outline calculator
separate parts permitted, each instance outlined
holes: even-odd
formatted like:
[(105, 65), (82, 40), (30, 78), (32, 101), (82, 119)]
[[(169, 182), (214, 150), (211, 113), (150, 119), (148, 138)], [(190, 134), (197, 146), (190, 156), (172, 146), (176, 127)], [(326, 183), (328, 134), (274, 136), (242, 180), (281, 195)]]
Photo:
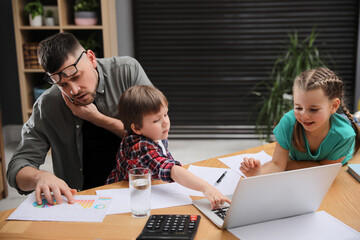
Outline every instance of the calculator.
[(142, 232), (137, 238), (137, 240), (146, 239), (148, 240), (153, 239), (167, 239), (188, 240), (192, 240), (196, 233), (199, 225), (200, 219), (200, 215), (151, 215), (148, 220), (144, 227)]

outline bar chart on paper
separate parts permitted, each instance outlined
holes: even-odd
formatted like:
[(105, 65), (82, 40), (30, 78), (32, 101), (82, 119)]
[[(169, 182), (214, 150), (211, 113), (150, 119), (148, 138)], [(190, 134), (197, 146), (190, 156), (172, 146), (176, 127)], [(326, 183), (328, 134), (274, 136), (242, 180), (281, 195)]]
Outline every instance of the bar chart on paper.
[(102, 222), (106, 214), (107, 209), (109, 208), (112, 202), (112, 198), (108, 197), (92, 195), (74, 195), (75, 200), (75, 204), (69, 204), (64, 196), (63, 199), (63, 204), (58, 204), (54, 200), (55, 204), (49, 204), (46, 199), (42, 199), (42, 204), (38, 205), (35, 199), (35, 195), (31, 194), (10, 216), (8, 219), (11, 220), (20, 220), (43, 221), (62, 221), (85, 222)]
[(80, 205), (85, 209), (87, 208), (91, 208), (93, 205), (95, 201), (96, 200), (75, 200), (76, 203)]

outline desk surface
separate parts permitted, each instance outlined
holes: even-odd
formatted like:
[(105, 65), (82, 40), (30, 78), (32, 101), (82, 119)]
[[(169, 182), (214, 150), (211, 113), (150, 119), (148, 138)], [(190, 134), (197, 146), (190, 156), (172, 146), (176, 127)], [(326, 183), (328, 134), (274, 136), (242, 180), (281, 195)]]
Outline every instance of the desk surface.
[[(110, 215), (106, 216), (102, 223), (54, 222), (12, 221), (6, 221), (6, 219), (15, 209), (0, 212), (0, 239), (17, 239), (22, 238), (31, 239), (135, 239), (140, 233), (148, 218), (137, 219), (132, 217), (130, 213)], [(360, 183), (355, 180), (350, 174), (346, 172), (348, 166), (343, 166), (321, 205), (319, 210), (324, 210), (330, 214), (360, 232)], [(198, 214), (202, 216), (199, 228), (195, 239), (238, 239), (225, 230), (220, 230), (192, 205), (183, 206), (152, 210), (150, 214)], [(263, 150), (272, 156), (274, 149), (275, 143), (265, 145), (222, 156), (225, 157), (247, 153), (255, 153)], [(123, 188), (128, 187), (128, 182), (120, 182), (92, 189), (80, 192), (81, 195), (94, 195), (96, 190), (100, 189)], [(216, 158), (205, 160), (192, 164), (197, 166), (220, 167), (228, 167)], [(360, 163), (360, 155), (356, 155), (349, 163)], [(159, 181), (152, 181), (153, 184), (158, 184), (162, 182)]]

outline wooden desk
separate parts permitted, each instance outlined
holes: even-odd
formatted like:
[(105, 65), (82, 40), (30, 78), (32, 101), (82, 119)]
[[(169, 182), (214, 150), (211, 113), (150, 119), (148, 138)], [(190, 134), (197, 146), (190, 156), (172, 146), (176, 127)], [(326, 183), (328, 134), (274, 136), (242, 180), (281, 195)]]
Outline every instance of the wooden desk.
[[(147, 218), (137, 219), (132, 217), (131, 213), (111, 215), (106, 216), (102, 223), (55, 222), (12, 221), (6, 221), (6, 219), (15, 209), (0, 212), (0, 239), (70, 239), (136, 239), (142, 230)], [(330, 214), (360, 232), (360, 183), (355, 180), (350, 174), (346, 172), (348, 166), (343, 166), (334, 183), (325, 198), (319, 210), (324, 210)], [(199, 228), (195, 239), (238, 239), (225, 230), (220, 230), (214, 225), (192, 205), (183, 206), (161, 209), (152, 210), (150, 214), (198, 214), (202, 216)], [(263, 150), (272, 156), (274, 149), (274, 143), (265, 145), (253, 148), (226, 155), (223, 157), (247, 153), (254, 153)], [(87, 195), (91, 195), (95, 194), (95, 190), (101, 189), (120, 188), (128, 187), (128, 182), (119, 182), (109, 185), (100, 187), (93, 189), (80, 192), (79, 194)], [(227, 167), (215, 157), (211, 159), (202, 161), (193, 164), (198, 166), (219, 167)], [(360, 156), (356, 156), (350, 163), (360, 163)], [(161, 181), (153, 181), (153, 184), (159, 184)]]

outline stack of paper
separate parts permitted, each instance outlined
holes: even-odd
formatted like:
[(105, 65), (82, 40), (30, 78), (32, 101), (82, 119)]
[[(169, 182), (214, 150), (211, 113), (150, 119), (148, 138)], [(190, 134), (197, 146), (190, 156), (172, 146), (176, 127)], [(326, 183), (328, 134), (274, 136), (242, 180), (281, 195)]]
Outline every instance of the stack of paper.
[(229, 231), (238, 238), (244, 240), (257, 240), (261, 239), (272, 240), (316, 240), (360, 240), (360, 233), (340, 221), (327, 213), (323, 211), (319, 212), (311, 213), (292, 217), (275, 220), (229, 229), (227, 230)]

